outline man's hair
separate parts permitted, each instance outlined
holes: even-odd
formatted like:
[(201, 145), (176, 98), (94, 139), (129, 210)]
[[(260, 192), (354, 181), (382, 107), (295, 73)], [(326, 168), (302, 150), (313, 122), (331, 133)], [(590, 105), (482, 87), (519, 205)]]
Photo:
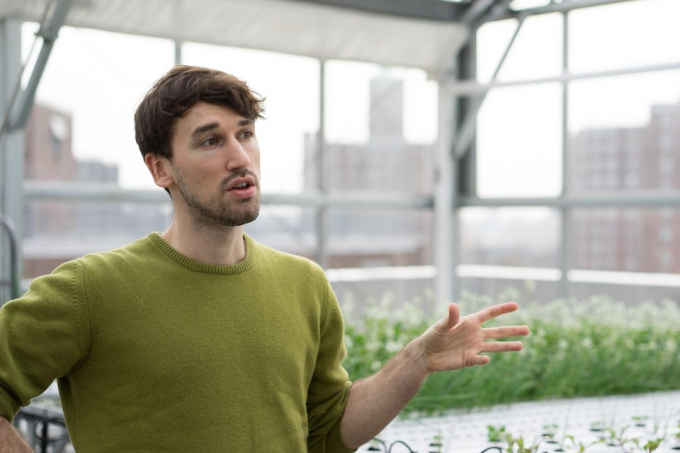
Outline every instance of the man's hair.
[(264, 107), (264, 98), (259, 97), (259, 94), (250, 90), (246, 83), (231, 75), (220, 71), (201, 67), (178, 65), (156, 82), (146, 95), (135, 112), (135, 139), (144, 158), (148, 153), (172, 159), (173, 154), (171, 145), (175, 123), (182, 117), (199, 101), (228, 108), (244, 118), (255, 120), (263, 117)]

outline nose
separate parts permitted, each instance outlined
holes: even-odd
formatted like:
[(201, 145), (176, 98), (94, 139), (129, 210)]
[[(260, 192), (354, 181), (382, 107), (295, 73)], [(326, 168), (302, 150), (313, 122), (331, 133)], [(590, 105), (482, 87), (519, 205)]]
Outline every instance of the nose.
[(240, 142), (235, 137), (231, 137), (228, 142), (225, 150), (226, 158), (226, 166), (229, 171), (234, 171), (239, 169), (246, 168), (250, 165), (251, 161), (246, 151)]

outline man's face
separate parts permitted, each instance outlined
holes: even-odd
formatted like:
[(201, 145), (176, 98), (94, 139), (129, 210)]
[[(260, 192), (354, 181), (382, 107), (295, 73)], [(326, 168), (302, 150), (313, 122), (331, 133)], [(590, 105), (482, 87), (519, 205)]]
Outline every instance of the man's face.
[(176, 122), (172, 143), (173, 157), (170, 164), (176, 191), (170, 187), (174, 199), (181, 194), (181, 199), (175, 203), (184, 203), (192, 220), (201, 226), (238, 226), (251, 222), (258, 217), (260, 202), (260, 157), (254, 121), (240, 116), (225, 107), (199, 102), (192, 107), (186, 115)]

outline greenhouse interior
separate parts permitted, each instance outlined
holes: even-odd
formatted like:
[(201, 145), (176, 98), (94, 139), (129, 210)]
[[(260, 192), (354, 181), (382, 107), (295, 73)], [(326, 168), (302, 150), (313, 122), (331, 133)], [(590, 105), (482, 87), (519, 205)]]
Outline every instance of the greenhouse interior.
[[(680, 0), (0, 0), (0, 423), (0, 452), (213, 451), (534, 453), (671, 453), (680, 447)], [(137, 116), (178, 67), (184, 76), (206, 68), (235, 77), (264, 108), (259, 117), (198, 96), (168, 124), (170, 155), (145, 152), (139, 138), (147, 133)], [(186, 323), (158, 325), (158, 332), (192, 339), (207, 355), (178, 352), (185, 360), (177, 374), (148, 369), (166, 366), (159, 351), (136, 353), (137, 342), (156, 330), (147, 324), (141, 278), (131, 274), (120, 286), (113, 274), (100, 299), (88, 275), (109, 279), (106, 268), (134, 267), (179, 306), (212, 290), (214, 323), (203, 319), (206, 330), (189, 332), (204, 309), (184, 314), (165, 308)], [(204, 261), (173, 234), (203, 208), (198, 189), (228, 176), (244, 184), (225, 191), (260, 212), (237, 224), (201, 224), (189, 233), (197, 241), (218, 231), (243, 253), (234, 263)], [(281, 330), (251, 349), (228, 308), (197, 269), (251, 265), (261, 280), (229, 275), (235, 295), (224, 300), (267, 300), (266, 314), (285, 303), (320, 311), (276, 318)], [(258, 133), (210, 140), (258, 166), (255, 180), (230, 169), (235, 157), (227, 157), (227, 170), (207, 166), (218, 154), (176, 154), (181, 128), (210, 111)], [(407, 351), (422, 350), (440, 326), (450, 338), (463, 338), (473, 320), (480, 320), (474, 357), (459, 367), (434, 368), (431, 350), (422, 380), (417, 381)], [(312, 362), (300, 400), (277, 376), (239, 389), (231, 373), (258, 369), (279, 346), (287, 352), (270, 367), (290, 359)], [(219, 380), (212, 401), (202, 393), (168, 401), (159, 396), (208, 383), (187, 370), (224, 351), (239, 351), (225, 361), (238, 364)], [(136, 262), (132, 246), (152, 237), (168, 263), (182, 268), (185, 292), (166, 289), (180, 284)], [(158, 395), (101, 405), (135, 386)], [(103, 315), (126, 311), (132, 319), (114, 334)], [(279, 269), (256, 270), (264, 256), (277, 256)], [(334, 397), (314, 406), (321, 380)], [(165, 416), (189, 419), (183, 431), (165, 424)], [(310, 321), (315, 343), (296, 346)], [(155, 163), (171, 170), (172, 194)], [(180, 162), (209, 170), (179, 173)], [(320, 363), (335, 372), (323, 377)], [(117, 294), (140, 294), (128, 301)], [(78, 330), (60, 331), (63, 322)]]

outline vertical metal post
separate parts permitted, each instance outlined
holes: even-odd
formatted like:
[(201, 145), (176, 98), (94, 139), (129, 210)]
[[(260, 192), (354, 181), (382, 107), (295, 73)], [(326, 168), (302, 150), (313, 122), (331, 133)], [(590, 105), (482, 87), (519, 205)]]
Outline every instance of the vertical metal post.
[[(560, 209), (560, 243), (558, 246), (558, 264), (561, 271), (561, 275), (559, 293), (559, 297), (566, 299), (569, 295), (568, 271), (570, 267), (569, 250), (568, 246), (570, 233), (569, 219), (571, 210), (565, 206)], [(564, 198), (568, 195), (569, 161), (569, 143), (568, 118), (569, 106), (568, 102), (569, 96), (569, 82), (565, 80), (562, 84), (562, 187), (560, 198)], [(562, 12), (563, 22), (563, 56), (562, 69), (565, 74), (569, 71), (568, 59), (569, 43), (568, 11)]]
[[(24, 172), (24, 129), (6, 131), (0, 143), (0, 212), (12, 220), (16, 228), (17, 247), (15, 272), (21, 279), (23, 275), (23, 233), (24, 213), (23, 192), (22, 188)], [(0, 111), (4, 111), (9, 104), (13, 92), (18, 82), (21, 69), (21, 21), (7, 18), (0, 20)], [(2, 243), (3, 254), (0, 258), (0, 280), (10, 281), (11, 277), (9, 255), (10, 246), (8, 237), (3, 234)], [(0, 286), (0, 303), (9, 300), (11, 292), (9, 287)]]
[[(454, 248), (454, 194), (455, 188), (454, 181), (456, 168), (451, 146), (454, 121), (455, 98), (440, 88), (438, 103), (439, 125), (438, 138), (435, 149), (434, 170), (435, 174), (434, 183), (434, 262), (437, 272), (435, 279), (435, 312), (439, 312), (442, 307), (455, 300), (456, 290), (456, 282)], [(447, 80), (440, 80), (440, 86), (444, 86)]]
[(182, 63), (182, 41), (176, 40), (174, 40), (174, 64), (177, 65), (181, 65)]
[[(319, 60), (320, 69), (319, 94), (319, 123), (316, 144), (317, 161), (316, 172), (318, 189), (321, 195), (326, 195), (328, 192), (328, 180), (327, 161), (325, 141), (325, 101), (326, 97), (325, 84), (325, 76), (326, 64), (325, 60)], [(328, 239), (329, 234), (328, 223), (328, 207), (324, 205), (317, 208), (316, 217), (316, 262), (325, 269), (328, 265)]]

